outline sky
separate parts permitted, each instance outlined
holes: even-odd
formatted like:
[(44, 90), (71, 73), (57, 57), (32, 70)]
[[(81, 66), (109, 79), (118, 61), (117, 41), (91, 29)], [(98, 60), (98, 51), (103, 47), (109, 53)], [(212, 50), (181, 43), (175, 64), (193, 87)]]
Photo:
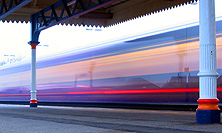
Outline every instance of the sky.
[[(56, 53), (60, 53), (69, 50), (104, 44), (104, 42), (108, 42), (125, 38), (129, 38), (130, 36), (141, 35), (150, 35), (155, 34), (166, 31), (170, 28), (177, 28), (182, 26), (186, 27), (193, 24), (198, 24), (199, 16), (199, 7), (198, 2), (197, 4), (187, 5), (162, 12), (157, 13), (128, 21), (124, 23), (116, 25), (106, 28), (93, 27), (73, 26), (66, 26), (58, 25), (45, 30), (41, 32), (39, 40), (41, 42), (37, 48), (37, 59), (52, 55)], [(21, 58), (24, 60), (30, 60), (31, 48), (28, 44), (30, 40), (30, 23), (6, 23), (0, 22), (0, 40), (1, 38), (0, 47), (0, 62), (9, 58), (14, 58), (16, 57)], [(222, 10), (220, 6), (222, 5), (222, 0), (215, 0), (216, 6), (216, 16), (222, 16)]]

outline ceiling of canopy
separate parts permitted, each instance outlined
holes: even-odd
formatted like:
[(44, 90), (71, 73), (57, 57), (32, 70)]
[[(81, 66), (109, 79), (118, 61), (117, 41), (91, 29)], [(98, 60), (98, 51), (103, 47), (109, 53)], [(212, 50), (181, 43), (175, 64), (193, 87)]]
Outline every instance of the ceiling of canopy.
[[(197, 1), (198, 0), (116, 0), (110, 4), (94, 10), (85, 14), (81, 15), (78, 17), (73, 18), (63, 22), (63, 23), (70, 24), (78, 25), (99, 26), (104, 26), (104, 27), (124, 22), (133, 19), (147, 15), (172, 8)], [(47, 7), (48, 7), (54, 3), (60, 1), (58, 0), (33, 0), (21, 8), (4, 18), (2, 20), (3, 22), (7, 21), (8, 23), (9, 21), (16, 22), (29, 22), (30, 20), (30, 16), (35, 13)], [(69, 0), (71, 1), (67, 4), (72, 8), (72, 5), (77, 1), (75, 0)], [(9, 5), (10, 1), (11, 0), (5, 0), (6, 5)], [(89, 0), (82, 0), (86, 6)], [(98, 3), (98, 0), (91, 0), (92, 4), (94, 3)], [(56, 12), (61, 12), (62, 8), (58, 8), (57, 7)], [(78, 4), (77, 9), (77, 10), (81, 8)], [(2, 0), (1, 0), (0, 5), (2, 4)]]

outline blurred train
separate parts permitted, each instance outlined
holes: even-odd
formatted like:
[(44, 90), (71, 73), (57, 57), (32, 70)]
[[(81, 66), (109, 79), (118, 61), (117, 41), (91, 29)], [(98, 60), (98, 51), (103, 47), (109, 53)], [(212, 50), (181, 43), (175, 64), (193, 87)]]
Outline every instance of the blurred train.
[[(37, 98), (39, 102), (90, 102), (94, 103), (98, 102), (107, 103), (176, 103), (180, 104), (187, 103), (196, 103), (199, 92), (199, 79), (197, 75), (199, 67), (199, 33), (198, 26), (190, 26), (190, 27), (179, 29), (153, 35), (146, 35), (129, 38), (127, 40), (106, 44), (102, 44), (99, 46), (76, 50), (37, 61)], [(0, 101), (29, 101), (30, 97), (30, 63), (23, 63), (8, 67), (4, 67), (0, 68)], [(217, 21), (217, 66), (219, 75), (218, 78), (218, 98), (222, 100), (222, 25), (222, 21)]]

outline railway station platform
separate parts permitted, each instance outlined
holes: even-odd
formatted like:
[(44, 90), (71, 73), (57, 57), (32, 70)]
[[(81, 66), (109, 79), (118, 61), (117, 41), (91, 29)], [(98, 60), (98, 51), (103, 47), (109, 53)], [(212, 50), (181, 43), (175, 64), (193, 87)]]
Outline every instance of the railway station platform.
[(0, 104), (0, 132), (8, 133), (10, 132), (17, 133), (31, 133), (29, 132), (38, 133), (62, 132), (65, 133), (110, 133), (131, 133), (137, 132), (141, 133), (152, 132), (162, 132), (166, 133), (171, 132), (175, 133), (192, 132), (221, 132), (222, 126), (221, 124), (216, 124), (202, 125), (196, 124), (196, 112), (192, 111), (178, 111), (156, 110), (123, 109), (98, 108), (76, 107), (66, 107), (44, 106), (40, 106), (37, 108), (31, 108), (25, 105), (12, 105)]

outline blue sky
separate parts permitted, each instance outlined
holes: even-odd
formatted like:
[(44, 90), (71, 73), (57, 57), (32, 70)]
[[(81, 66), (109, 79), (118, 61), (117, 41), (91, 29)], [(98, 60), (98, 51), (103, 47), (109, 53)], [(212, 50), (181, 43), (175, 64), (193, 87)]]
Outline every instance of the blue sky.
[[(183, 25), (187, 26), (187, 24), (192, 23), (197, 24), (199, 17), (199, 4), (195, 5), (188, 5), (169, 10), (162, 12), (150, 15), (140, 18), (133, 20), (128, 21), (128, 22), (106, 28), (102, 28), (102, 31), (96, 31), (97, 27), (88, 27), (93, 30), (86, 30), (87, 28), (82, 26), (78, 27), (70, 26), (64, 26), (58, 25), (42, 31), (39, 40), (41, 46), (37, 46), (37, 57), (39, 58), (73, 49), (87, 47), (92, 45), (96, 45), (113, 40), (116, 40), (130, 36), (141, 34), (155, 33), (157, 31), (163, 31), (173, 27), (177, 27)], [(0, 47), (0, 62), (8, 57), (3, 55), (13, 55), (22, 57), (28, 60), (30, 59), (30, 47), (27, 43), (30, 39), (30, 24), (20, 23), (4, 23), (0, 22), (0, 27), (1, 31), (0, 34), (1, 40)], [(222, 4), (222, 0), (216, 0), (216, 16), (222, 16), (222, 10), (220, 7)]]

